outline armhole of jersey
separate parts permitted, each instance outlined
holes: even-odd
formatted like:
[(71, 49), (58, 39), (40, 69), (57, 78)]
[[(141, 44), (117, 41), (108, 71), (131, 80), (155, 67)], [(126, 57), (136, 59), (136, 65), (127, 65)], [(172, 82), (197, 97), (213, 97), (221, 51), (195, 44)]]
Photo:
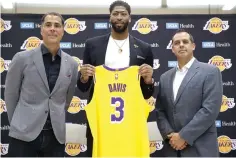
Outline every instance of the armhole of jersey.
[(140, 81), (141, 76), (138, 74), (137, 75), (137, 80)]
[[(147, 120), (148, 118), (148, 117), (150, 114), (152, 107), (148, 102), (148, 99), (145, 99), (143, 98), (144, 103), (143, 101), (144, 111), (144, 113), (146, 117)], [(155, 106), (155, 105), (154, 104), (154, 106)]]
[[(142, 90), (140, 86), (141, 97), (143, 98), (144, 105), (143, 103), (144, 107), (145, 114), (147, 115), (147, 119), (149, 115), (151, 110), (151, 107), (147, 101), (149, 99), (144, 99), (143, 95), (142, 94)], [(141, 81), (141, 77), (138, 73), (137, 75), (137, 79), (140, 84)]]
[[(93, 93), (91, 97), (90, 101), (86, 106), (85, 108), (88, 109), (90, 108), (90, 104), (93, 104), (94, 101), (92, 100), (95, 100), (95, 94), (94, 96), (95, 92), (96, 87), (95, 89), (96, 85), (96, 78), (94, 73), (93, 78), (94, 79), (92, 79), (94, 83)], [(88, 105), (89, 105), (89, 106), (88, 107)]]
[(86, 105), (84, 110), (85, 110), (89, 126), (90, 126), (91, 131), (93, 138), (94, 136), (94, 141), (97, 141), (97, 128), (98, 130), (96, 120), (97, 116), (96, 111), (97, 111), (96, 102), (96, 88), (97, 84), (96, 83), (96, 78), (94, 73), (93, 78), (94, 85), (93, 90), (93, 92), (89, 103)]
[(93, 78), (94, 85), (96, 82), (96, 78), (94, 73)]

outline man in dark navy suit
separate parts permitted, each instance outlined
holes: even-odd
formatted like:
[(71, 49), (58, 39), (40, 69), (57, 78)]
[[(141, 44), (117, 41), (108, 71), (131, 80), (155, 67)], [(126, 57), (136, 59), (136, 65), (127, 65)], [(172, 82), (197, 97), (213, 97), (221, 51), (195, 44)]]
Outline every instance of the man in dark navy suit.
[[(94, 85), (93, 84), (92, 79), (95, 72), (95, 66), (104, 64), (111, 68), (121, 68), (136, 65), (140, 66), (139, 73), (141, 77), (141, 81), (140, 84), (144, 98), (147, 99), (151, 97), (153, 93), (154, 89), (153, 70), (153, 56), (152, 51), (150, 45), (130, 35), (128, 30), (128, 26), (131, 21), (131, 9), (128, 3), (118, 0), (111, 4), (109, 9), (110, 13), (110, 22), (112, 26), (111, 33), (105, 35), (92, 38), (86, 41), (83, 59), (83, 65), (80, 71), (77, 86), (82, 92), (86, 92), (90, 89), (89, 97), (88, 101), (92, 99)], [(92, 137), (90, 129), (88, 127), (87, 140), (88, 152), (88, 156), (92, 156)]]

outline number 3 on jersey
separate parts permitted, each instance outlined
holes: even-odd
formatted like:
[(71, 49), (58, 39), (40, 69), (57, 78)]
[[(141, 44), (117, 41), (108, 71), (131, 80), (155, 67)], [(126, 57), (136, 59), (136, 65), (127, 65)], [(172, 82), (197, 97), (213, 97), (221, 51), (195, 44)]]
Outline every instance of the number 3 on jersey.
[(124, 100), (120, 97), (111, 97), (111, 106), (115, 107), (115, 111), (112, 115), (111, 113), (111, 123), (121, 123), (123, 121), (124, 117)]

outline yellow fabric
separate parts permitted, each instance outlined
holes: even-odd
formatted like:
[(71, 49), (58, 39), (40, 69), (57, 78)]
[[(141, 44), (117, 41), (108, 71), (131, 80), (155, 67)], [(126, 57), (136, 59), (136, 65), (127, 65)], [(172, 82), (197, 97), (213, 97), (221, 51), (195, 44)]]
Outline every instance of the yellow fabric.
[(121, 70), (113, 71), (108, 69), (104, 66), (97, 66), (95, 69), (95, 74), (94, 78), (95, 84), (93, 96), (91, 101), (85, 108), (86, 113), (94, 140), (93, 143), (93, 157), (149, 157), (150, 152), (149, 143), (147, 121), (150, 109), (150, 107), (143, 97), (140, 85), (140, 78), (138, 74), (139, 66), (134, 66)]

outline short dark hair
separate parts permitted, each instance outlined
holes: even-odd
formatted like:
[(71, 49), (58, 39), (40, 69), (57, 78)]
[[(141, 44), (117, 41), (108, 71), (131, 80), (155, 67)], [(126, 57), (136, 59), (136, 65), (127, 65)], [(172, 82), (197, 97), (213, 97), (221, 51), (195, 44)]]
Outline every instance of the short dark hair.
[(189, 34), (190, 41), (193, 43), (194, 43), (194, 39), (192, 35), (190, 33), (183, 29), (179, 29), (173, 34), (172, 39), (172, 44), (173, 42), (173, 38), (176, 34), (180, 33), (185, 32)]
[(109, 9), (110, 13), (111, 13), (116, 6), (121, 6), (125, 7), (129, 14), (130, 16), (131, 12), (131, 8), (129, 4), (128, 3), (121, 0), (117, 0), (115, 1), (111, 4)]
[(61, 14), (60, 14), (56, 12), (49, 12), (45, 14), (44, 14), (42, 18), (41, 19), (41, 24), (43, 24), (47, 15), (51, 15), (60, 17), (63, 27), (64, 25), (64, 21), (65, 21)]

